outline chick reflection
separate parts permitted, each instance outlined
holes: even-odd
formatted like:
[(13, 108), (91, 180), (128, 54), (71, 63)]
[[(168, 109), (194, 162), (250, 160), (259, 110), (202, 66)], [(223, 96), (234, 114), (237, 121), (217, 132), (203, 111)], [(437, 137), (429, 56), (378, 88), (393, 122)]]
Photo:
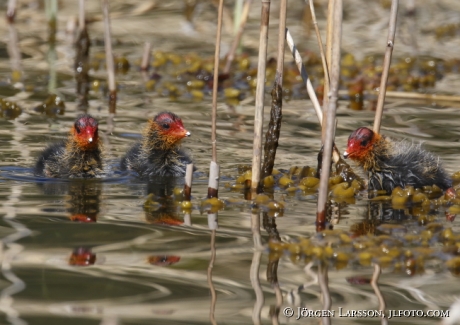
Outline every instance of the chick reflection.
[(176, 263), (180, 261), (180, 256), (158, 255), (160, 256), (149, 256), (148, 259), (149, 264), (159, 266), (168, 266)]
[(100, 211), (100, 200), (102, 189), (102, 185), (100, 181), (80, 180), (74, 180), (69, 183), (68, 194), (69, 196), (67, 201), (69, 206), (68, 210), (70, 214), (70, 220), (78, 222), (97, 222), (97, 217)]
[(96, 222), (100, 210), (100, 206), (102, 190), (102, 184), (99, 180), (93, 179), (73, 179), (69, 180), (38, 183), (44, 194), (51, 196), (67, 194), (65, 199), (66, 203), (66, 211), (70, 214), (69, 216), (70, 220), (80, 222)]
[[(147, 199), (144, 205), (144, 210), (146, 214), (146, 219), (148, 223), (175, 226), (181, 225), (184, 223), (179, 216), (175, 203), (174, 196), (174, 189), (178, 179), (174, 177), (157, 177), (149, 181), (147, 185)], [(147, 257), (147, 262), (152, 265), (159, 266), (167, 266), (178, 263), (181, 257), (172, 255), (152, 255)]]
[(146, 214), (146, 218), (147, 222), (155, 224), (163, 224), (175, 226), (184, 224), (179, 215), (175, 204), (174, 195), (174, 189), (178, 179), (174, 177), (157, 177), (157, 178), (150, 180), (147, 185), (147, 199), (144, 205), (144, 210)]
[(96, 254), (92, 253), (91, 248), (79, 247), (75, 248), (71, 255), (69, 259), (69, 265), (76, 266), (85, 266), (94, 265), (94, 264), (96, 260)]

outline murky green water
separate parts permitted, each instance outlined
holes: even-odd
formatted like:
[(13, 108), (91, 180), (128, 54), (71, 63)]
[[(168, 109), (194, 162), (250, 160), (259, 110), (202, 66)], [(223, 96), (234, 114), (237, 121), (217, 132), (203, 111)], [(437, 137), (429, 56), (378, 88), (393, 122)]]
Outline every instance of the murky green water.
[[(171, 198), (160, 200), (161, 205), (149, 205), (150, 194), (159, 187), (132, 178), (115, 175), (108, 180), (63, 182), (39, 181), (32, 176), (31, 169), (40, 151), (48, 143), (65, 137), (78, 111), (72, 75), (73, 49), (64, 32), (66, 21), (76, 13), (76, 4), (65, 4), (60, 13), (56, 60), (52, 65), (56, 71), (55, 91), (66, 100), (65, 115), (52, 118), (36, 113), (33, 108), (47, 98), (51, 73), (46, 59), (49, 49), (45, 21), (41, 11), (36, 11), (32, 0), (18, 12), (17, 25), (24, 54), (24, 87), (10, 85), (9, 59), (4, 52), (5, 44), (0, 42), (0, 95), (18, 103), (24, 110), (15, 120), (0, 119), (0, 236), (2, 240), (0, 295), (1, 324), (206, 324), (285, 324), (289, 323), (318, 324), (321, 318), (286, 319), (282, 311), (287, 307), (315, 310), (326, 309), (321, 301), (321, 290), (316, 280), (318, 269), (301, 262), (293, 263), (288, 256), (282, 256), (277, 265), (278, 288), (274, 288), (267, 279), (267, 270), (273, 267), (266, 244), (269, 235), (261, 225), (261, 247), (257, 248), (258, 236), (253, 234), (251, 223), (254, 217), (250, 201), (245, 201), (242, 193), (229, 191), (224, 185), (235, 180), (238, 165), (251, 164), (254, 102), (250, 98), (239, 105), (226, 105), (221, 99), (218, 108), (218, 158), (221, 168), (220, 198), (228, 203), (218, 214), (218, 229), (214, 232), (210, 230), (216, 222), (199, 208), (207, 192), (207, 174), (211, 155), (210, 136), (210, 96), (199, 102), (180, 98), (177, 102), (146, 90), (134, 62), (140, 58), (143, 41), (154, 40), (154, 48), (169, 51), (176, 49), (182, 54), (192, 52), (213, 56), (212, 4), (201, 4), (196, 33), (190, 31), (182, 16), (182, 2), (177, 1), (145, 13), (137, 13), (140, 5), (137, 1), (114, 3), (113, 32), (118, 41), (114, 52), (125, 55), (133, 64), (128, 74), (118, 76), (119, 99), (114, 131), (103, 136), (110, 163), (116, 169), (119, 159), (140, 133), (147, 118), (162, 110), (170, 110), (182, 117), (185, 127), (193, 134), (183, 142), (193, 155), (197, 171), (193, 182), (192, 214), (184, 214)], [(450, 173), (460, 170), (458, 105), (437, 106), (400, 99), (389, 101), (389, 109), (385, 112), (382, 129), (385, 134), (415, 141), (423, 141), (426, 148), (440, 155)], [(459, 280), (438, 263), (432, 262), (422, 273), (410, 276), (385, 268), (378, 282), (388, 310), (447, 310), (458, 297)], [(293, 166), (316, 166), (316, 155), (320, 147), (319, 127), (310, 102), (303, 99), (285, 103), (282, 129), (276, 167), (287, 169)], [(328, 269), (328, 285), (336, 317), (330, 319), (331, 323), (350, 324), (375, 324), (381, 321), (377, 318), (338, 317), (340, 310), (379, 310), (379, 301), (370, 284), (354, 284), (346, 278), (371, 278), (372, 267), (349, 267), (341, 270)], [(274, 198), (287, 201), (283, 217), (264, 220), (275, 224), (282, 239), (311, 236), (315, 231), (316, 197), (296, 193), (292, 196), (278, 189)], [(338, 113), (337, 144), (342, 150), (351, 131), (360, 126), (373, 124), (373, 112), (348, 110), (346, 101), (341, 101)], [(368, 202), (358, 199), (356, 204), (342, 207), (340, 220), (335, 229), (349, 230), (352, 226), (368, 218)], [(100, 130), (107, 131), (107, 103), (101, 91), (91, 92), (89, 112), (100, 120)], [(257, 48), (259, 2), (253, 8), (246, 42), (250, 50)], [(390, 324), (434, 324), (438, 318), (400, 317), (389, 320)], [(91, 38), (102, 39), (101, 23), (97, 22), (90, 26)], [(448, 223), (441, 211), (435, 220), (458, 231), (458, 222)], [(430, 55), (451, 58), (452, 50), (443, 52), (444, 43)], [(97, 3), (90, 3), (89, 11), (96, 19), (100, 13)], [(105, 79), (104, 70), (91, 73)], [(422, 23), (427, 19), (426, 12), (421, 10)], [(213, 250), (216, 254), (210, 269), (210, 262)], [(458, 75), (449, 75), (451, 81), (458, 80)], [(298, 14), (291, 12), (291, 19), (298, 19)], [(92, 53), (104, 51), (99, 45)], [(292, 28), (300, 34), (301, 29), (297, 25)], [(348, 11), (352, 18), (357, 13)]]

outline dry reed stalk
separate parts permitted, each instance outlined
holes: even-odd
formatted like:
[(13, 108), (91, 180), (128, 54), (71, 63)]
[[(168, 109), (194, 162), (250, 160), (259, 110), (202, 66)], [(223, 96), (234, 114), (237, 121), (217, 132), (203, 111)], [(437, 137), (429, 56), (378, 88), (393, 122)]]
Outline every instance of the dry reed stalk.
[(266, 65), (268, 32), (270, 5), (270, 0), (262, 0), (261, 13), (261, 18), (258, 63), (257, 80), (255, 102), (254, 133), (253, 152), (252, 171), (251, 190), (255, 193), (259, 185), (260, 180), (261, 162), (262, 135), (263, 129), (264, 98), (265, 90)]
[(332, 58), (330, 66), (331, 68), (331, 79), (328, 106), (325, 113), (325, 126), (323, 123), (323, 128), (325, 136), (323, 144), (324, 147), (319, 188), (316, 224), (317, 231), (325, 230), (326, 220), (326, 204), (328, 196), (328, 183), (330, 174), (331, 160), (331, 154), (333, 150), (333, 144), (335, 133), (335, 120), (337, 104), (340, 73), (340, 54), (342, 22), (342, 0), (335, 0), (333, 9), (334, 13), (333, 18), (334, 16), (333, 45)]
[(184, 188), (184, 200), (186, 201), (190, 201), (191, 199), (192, 177), (193, 179), (193, 164), (187, 164), (186, 167), (185, 181)]
[(14, 25), (16, 14), (16, 0), (9, 0), (7, 5), (6, 14), (7, 26), (8, 30), (9, 40), (7, 47), (8, 54), (9, 54), (12, 73), (12, 79), (13, 83), (21, 80), (22, 76), (21, 57), (21, 53), (19, 49), (18, 33)]
[[(183, 191), (184, 195), (184, 201), (191, 201), (191, 191), (192, 187), (193, 171), (193, 164), (187, 164), (186, 166), (186, 170), (184, 187)], [(190, 226), (191, 226), (191, 218), (190, 213), (185, 213), (184, 216), (184, 224)]]
[(151, 43), (149, 42), (145, 42), (144, 47), (141, 64), (140, 68), (141, 72), (144, 82), (147, 82), (149, 79), (148, 73), (147, 73), (150, 67), (151, 51)]
[(57, 75), (56, 68), (57, 56), (56, 49), (54, 43), (50, 43), (49, 48), (47, 55), (47, 60), (49, 67), (49, 72), (48, 89), (48, 93), (56, 93), (57, 83)]
[(152, 47), (150, 42), (145, 42), (144, 47), (142, 59), (141, 64), (141, 69), (142, 71), (146, 71), (148, 70), (150, 66), (151, 50)]
[(108, 0), (101, 0), (102, 8), (104, 19), (104, 38), (106, 57), (106, 64), (108, 77), (109, 99), (109, 113), (113, 115), (116, 113), (116, 108), (117, 96), (115, 78), (115, 71), (113, 54), (112, 50), (111, 35), (110, 21), (109, 10), (109, 4)]
[(222, 26), (223, 4), (223, 0), (219, 0), (218, 17), (218, 21), (216, 39), (216, 44), (214, 60), (213, 90), (212, 97), (212, 121), (211, 132), (212, 154), (212, 160), (210, 164), (210, 169), (208, 187), (208, 198), (218, 197), (219, 173), (219, 166), (217, 163), (217, 137), (216, 133), (217, 115), (217, 100), (218, 88), (219, 66), (220, 51), (221, 35)]
[[(330, 88), (331, 65), (332, 55), (333, 32), (334, 28), (333, 11), (335, 0), (329, 0), (328, 5), (328, 13), (326, 35), (326, 62), (328, 69), (329, 83), (324, 83), (323, 107), (328, 107), (328, 102), (329, 98), (328, 96)], [(322, 137), (324, 143), (324, 134), (323, 132)]]
[(282, 86), (283, 82), (284, 60), (285, 48), (286, 26), (287, 0), (281, 0), (280, 5), (279, 31), (278, 34), (278, 42), (277, 63), (275, 79), (275, 83)]
[(413, 99), (420, 100), (441, 101), (456, 102), (460, 102), (460, 96), (443, 95), (433, 94), (424, 94), (409, 92), (408, 92), (386, 91), (386, 95), (387, 97), (396, 98)]
[(285, 38), (286, 38), (286, 22), (287, 0), (281, 0), (280, 5), (279, 31), (278, 38), (278, 44), (277, 63), (275, 79), (271, 94), (272, 96), (270, 119), (265, 138), (264, 151), (264, 157), (261, 174), (261, 179), (272, 174), (273, 169), (276, 156), (281, 127), (282, 117), (282, 105), (283, 91), (282, 89), (284, 70)]
[(211, 161), (210, 166), (209, 178), (208, 183), (208, 192), (207, 197), (209, 198), (218, 197), (219, 178), (220, 172), (220, 168), (218, 164), (214, 161)]
[(85, 0), (79, 0), (79, 16), (78, 20), (79, 26), (79, 30), (81, 31), (86, 28), (85, 15)]
[(383, 113), (383, 109), (385, 98), (386, 89), (388, 77), (392, 54), (394, 46), (394, 42), (396, 30), (396, 26), (398, 7), (399, 0), (392, 0), (392, 3), (390, 13), (390, 19), (388, 32), (387, 43), (383, 65), (383, 70), (379, 89), (379, 93), (376, 110), (375, 118), (373, 127), (373, 131), (378, 133), (380, 131), (380, 127)]
[[(415, 100), (437, 102), (450, 102), (454, 103), (456, 102), (460, 102), (460, 96), (447, 95), (431, 94), (427, 94), (411, 92), (395, 91), (386, 91), (386, 98), (395, 98), (400, 99)], [(340, 90), (339, 93), (340, 96), (349, 96), (348, 90)], [(366, 91), (365, 95), (377, 95), (380, 93), (377, 91)]]
[(7, 22), (11, 24), (14, 23), (16, 12), (17, 3), (16, 0), (8, 0), (7, 6), (6, 13)]
[(252, 2), (252, 0), (246, 0), (241, 17), (241, 18), (238, 30), (236, 36), (233, 41), (230, 49), (228, 53), (226, 58), (226, 62), (225, 66), (223, 70), (223, 74), (228, 74), (230, 70), (231, 66), (232, 63), (235, 57), (235, 54), (241, 39), (247, 20), (249, 13), (250, 6)]
[[(319, 121), (321, 126), (323, 122), (323, 113), (315, 92), (302, 61), (300, 54), (297, 49), (293, 39), (288, 29), (286, 29), (286, 37), (287, 43), (290, 49), (295, 61), (297, 67), (304, 83), (305, 83), (307, 92), (312, 102)], [(335, 163), (340, 160), (340, 154), (336, 147), (334, 147), (333, 152), (333, 159)]]
[(45, 0), (45, 10), (48, 22), (49, 32), (48, 40), (49, 42), (54, 44), (56, 39), (57, 23), (57, 13), (58, 7), (57, 0)]
[(212, 109), (212, 127), (211, 131), (212, 151), (212, 161), (217, 162), (217, 146), (216, 133), (217, 111), (217, 102), (218, 86), (219, 68), (220, 48), (221, 38), (222, 22), (223, 4), (223, 0), (219, 1), (218, 17), (218, 21), (216, 39), (216, 43), (214, 60), (213, 83)]
[(325, 77), (324, 84), (330, 85), (330, 81), (328, 65), (325, 54), (323, 46), (323, 44), (319, 30), (315, 12), (313, 0), (305, 0), (309, 2), (310, 10), (312, 18), (312, 23), (313, 23), (319, 48)]
[(85, 19), (85, 0), (79, 0), (79, 25), (77, 38), (75, 42), (75, 46), (76, 50), (74, 66), (76, 85), (76, 90), (78, 102), (78, 107), (85, 109), (88, 107), (89, 77), (89, 57), (91, 42), (86, 28)]

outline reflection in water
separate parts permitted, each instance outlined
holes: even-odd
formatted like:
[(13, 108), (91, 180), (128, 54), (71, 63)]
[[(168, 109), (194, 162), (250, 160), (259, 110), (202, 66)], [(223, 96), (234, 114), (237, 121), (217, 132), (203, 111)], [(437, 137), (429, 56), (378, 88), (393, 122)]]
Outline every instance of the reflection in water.
[(253, 324), (261, 324), (261, 314), (264, 303), (264, 296), (260, 282), (259, 273), (261, 256), (262, 254), (262, 243), (260, 231), (260, 213), (253, 213), (251, 220), (251, 226), (253, 237), (254, 247), (254, 251), (250, 271), (250, 279), (252, 287), (255, 293), (256, 298), (252, 314), (252, 318)]
[[(328, 265), (322, 261), (318, 264), (318, 281), (321, 291), (322, 309), (327, 311), (331, 310), (332, 303), (331, 298), (329, 287), (328, 272)], [(329, 325), (331, 322), (330, 317), (326, 316), (321, 319), (323, 325)]]
[(2, 290), (0, 296), (0, 310), (4, 312), (10, 324), (27, 324), (19, 317), (19, 313), (13, 306), (14, 300), (13, 295), (18, 293), (24, 290), (26, 285), (13, 271), (11, 265), (12, 261), (22, 252), (23, 246), (15, 242), (25, 237), (30, 236), (31, 232), (26, 226), (21, 223), (14, 220), (17, 214), (15, 205), (19, 203), (22, 192), (22, 186), (16, 185), (11, 188), (11, 193), (8, 197), (7, 201), (3, 204), (4, 214), (5, 212), (4, 221), (17, 231), (16, 232), (3, 238), (1, 249), (3, 254), (1, 256), (1, 270), (4, 278), (11, 282), (11, 285)]
[[(380, 276), (381, 272), (381, 268), (379, 264), (374, 264), (374, 273), (372, 279), (371, 284), (378, 299), (379, 303), (379, 311), (383, 311), (385, 314), (386, 306), (385, 300), (381, 292), (378, 284), (378, 280)], [(386, 325), (388, 322), (386, 314), (385, 316), (381, 318), (381, 321), (382, 325)]]
[[(149, 180), (147, 184), (147, 199), (144, 204), (144, 208), (146, 219), (148, 223), (174, 226), (178, 226), (184, 223), (180, 218), (178, 213), (173, 195), (173, 192), (178, 179), (173, 177), (156, 177)], [(179, 262), (181, 258), (180, 256), (170, 255), (152, 255), (147, 258), (148, 264), (159, 266), (167, 266), (175, 264)]]
[(69, 265), (76, 266), (85, 266), (94, 265), (94, 264), (96, 260), (96, 254), (92, 253), (91, 248), (80, 247), (75, 249), (74, 250), (69, 259)]
[[(312, 281), (302, 284), (295, 290), (285, 290), (287, 301), (299, 315), (295, 313), (293, 317), (320, 317), (322, 325), (328, 325), (332, 323), (332, 317), (336, 317), (339, 315), (325, 314), (308, 316), (313, 303), (311, 300), (306, 303), (302, 303), (300, 293), (310, 287), (311, 290), (318, 291), (316, 288), (311, 288), (315, 284), (319, 286), (319, 298), (321, 310), (337, 313), (339, 309), (341, 314), (343, 308), (338, 309), (332, 305), (332, 301), (331, 292), (329, 286), (329, 265), (328, 259), (323, 256), (315, 262), (311, 262), (305, 267), (305, 271), (312, 279)], [(387, 222), (398, 222), (411, 217), (412, 209), (392, 209), (391, 205), (373, 202), (369, 202), (367, 215), (369, 219), (366, 224), (370, 224), (375, 225), (372, 227), (364, 227), (363, 223), (352, 225), (352, 230), (356, 236), (362, 236), (370, 233), (375, 234), (376, 229), (375, 224), (381, 224)], [(380, 305), (368, 308), (377, 311), (375, 312), (384, 316), (379, 318), (382, 325), (388, 324), (388, 315), (386, 309), (385, 296), (381, 291), (378, 283), (381, 270), (380, 265), (374, 264), (374, 273), (371, 280), (364, 277), (354, 277), (346, 279), (352, 285), (371, 285), (374, 291), (374, 296)], [(281, 254), (274, 253), (269, 255), (267, 270), (267, 281), (274, 286), (277, 302), (277, 306), (270, 306), (270, 315), (273, 324), (279, 324), (279, 314), (283, 301), (278, 299), (278, 295), (277, 288), (280, 294), (283, 289), (279, 287), (278, 276), (277, 272)], [(281, 242), (281, 237), (277, 227), (275, 218), (270, 218), (267, 213), (263, 213), (263, 226), (272, 242)], [(328, 212), (327, 214), (331, 229), (333, 220), (338, 225), (340, 222), (340, 216), (346, 211), (347, 203), (328, 202)], [(257, 299), (255, 310), (259, 314), (253, 314), (253, 319), (254, 324), (260, 324), (260, 313), (263, 303), (263, 297), (261, 289), (260, 292), (262, 300)], [(251, 280), (257, 296), (257, 286), (258, 278), (253, 268), (251, 270)], [(258, 219), (259, 215), (253, 215), (253, 228)], [(374, 214), (373, 211), (380, 211), (385, 211), (385, 213)], [(406, 271), (407, 274), (412, 275), (416, 273)], [(312, 271), (312, 267), (317, 268), (317, 272)], [(326, 246), (333, 245), (332, 242), (326, 244)]]
[(84, 222), (97, 222), (97, 217), (100, 211), (100, 207), (102, 188), (102, 183), (97, 180), (71, 180), (68, 186), (68, 202), (69, 206), (68, 210), (70, 214), (69, 218), (73, 221)]
[(156, 177), (148, 181), (147, 186), (147, 201), (143, 204), (147, 222), (154, 224), (162, 224), (174, 226), (182, 225), (184, 221), (180, 219), (175, 203), (173, 195), (174, 189), (178, 179), (174, 177)]
[(149, 256), (148, 259), (148, 263), (152, 265), (161, 266), (167, 266), (178, 263), (180, 260), (180, 256), (162, 255), (160, 256)]
[[(208, 265), (207, 276), (207, 280), (211, 296), (210, 310), (209, 315), (211, 324), (216, 325), (215, 314), (215, 309), (217, 301), (217, 297), (216, 292), (212, 278), (212, 274), (215, 261), (216, 257), (216, 248), (215, 244), (216, 238), (216, 228), (210, 228), (211, 232), (211, 236), (210, 247), (211, 255), (210, 260)], [(215, 214), (216, 225), (217, 227), (217, 214)]]
[(73, 221), (84, 222), (96, 222), (100, 209), (101, 196), (103, 183), (99, 180), (91, 179), (50, 180), (47, 179), (45, 182), (37, 183), (46, 195), (56, 195), (67, 194), (66, 200), (67, 204), (67, 210), (69, 213), (69, 219)]
[[(69, 215), (69, 219), (73, 221), (87, 223), (96, 222), (100, 209), (101, 196), (103, 183), (99, 180), (83, 179), (71, 179), (67, 181), (51, 181), (40, 184), (45, 194), (56, 194), (67, 193), (67, 208)], [(94, 265), (96, 261), (96, 255), (87, 247), (76, 247), (69, 257), (68, 264), (74, 266), (87, 266)]]
[[(270, 306), (270, 316), (274, 322), (278, 323), (279, 314), (281, 306), (283, 302), (283, 298), (278, 280), (278, 268), (280, 256), (278, 255), (273, 259), (269, 257), (267, 268), (267, 280), (273, 287), (275, 292), (276, 298), (276, 305)], [(276, 225), (276, 221), (275, 217), (270, 217), (267, 212), (263, 212), (263, 226), (269, 236), (269, 241), (281, 241)]]

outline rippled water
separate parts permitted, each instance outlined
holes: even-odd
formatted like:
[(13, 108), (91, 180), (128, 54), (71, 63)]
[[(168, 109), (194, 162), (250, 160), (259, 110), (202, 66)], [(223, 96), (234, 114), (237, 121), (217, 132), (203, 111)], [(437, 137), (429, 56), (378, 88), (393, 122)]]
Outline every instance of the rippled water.
[[(0, 55), (0, 95), (16, 102), (23, 107), (23, 113), (14, 120), (0, 119), (0, 236), (3, 242), (0, 289), (0, 324), (145, 324), (149, 323), (174, 324), (261, 324), (291, 323), (318, 324), (320, 318), (287, 319), (282, 312), (285, 307), (305, 307), (312, 310), (325, 309), (321, 301), (321, 290), (316, 280), (321, 271), (315, 266), (292, 262), (288, 256), (283, 256), (277, 264), (278, 287), (273, 287), (267, 279), (274, 266), (266, 246), (268, 236), (262, 224), (260, 238), (252, 232), (253, 209), (242, 193), (229, 191), (224, 184), (235, 180), (238, 165), (251, 164), (254, 102), (250, 99), (239, 105), (231, 106), (220, 103), (218, 107), (218, 158), (221, 168), (220, 198), (228, 203), (218, 214), (218, 230), (211, 231), (215, 224), (213, 216), (201, 211), (201, 201), (207, 194), (207, 174), (211, 155), (210, 136), (210, 97), (198, 102), (183, 100), (175, 101), (144, 90), (141, 76), (133, 67), (127, 75), (119, 76), (119, 99), (114, 132), (103, 136), (110, 163), (116, 169), (120, 157), (139, 136), (146, 119), (161, 110), (170, 110), (181, 116), (192, 136), (183, 143), (193, 154), (196, 168), (192, 194), (193, 209), (191, 215), (183, 214), (171, 198), (156, 199), (152, 194), (164, 190), (159, 183), (151, 184), (117, 174), (104, 181), (52, 181), (34, 178), (31, 169), (37, 156), (46, 144), (65, 137), (78, 111), (75, 101), (72, 62), (73, 49), (63, 32), (67, 19), (75, 13), (76, 7), (67, 3), (59, 18), (56, 70), (57, 76), (56, 90), (66, 101), (65, 115), (53, 119), (37, 113), (32, 109), (47, 97), (49, 76), (46, 54), (48, 49), (44, 16), (35, 10), (32, 1), (19, 12), (17, 27), (24, 50), (25, 90), (9, 84), (9, 62), (6, 55)], [(143, 41), (156, 36), (159, 41), (154, 45), (166, 50), (176, 49), (183, 53), (197, 50), (194, 40), (203, 46), (203, 54), (212, 55), (214, 30), (207, 30), (206, 18), (197, 23), (199, 31), (192, 33), (182, 17), (182, 2), (160, 6), (160, 10), (137, 14), (138, 2), (114, 2), (113, 34), (122, 41), (115, 49), (133, 61), (139, 59)], [(440, 155), (450, 173), (459, 170), (460, 141), (458, 105), (440, 106), (400, 99), (390, 101), (382, 123), (385, 134), (414, 141), (423, 141), (426, 148)], [(443, 268), (436, 265), (412, 277), (384, 269), (378, 284), (388, 308), (392, 310), (447, 310), (458, 298), (459, 279)], [(310, 102), (302, 99), (285, 103), (282, 129), (276, 167), (287, 169), (292, 166), (316, 166), (316, 155), (320, 147), (318, 123)], [(356, 283), (371, 276), (374, 269), (350, 267), (341, 270), (327, 269), (333, 310), (379, 310), (379, 302), (371, 285)], [(277, 189), (274, 198), (287, 200), (284, 216), (264, 221), (274, 223), (282, 239), (315, 234), (315, 196), (289, 195)], [(350, 132), (360, 126), (373, 124), (373, 112), (348, 110), (346, 101), (340, 101), (336, 144), (343, 149)], [(334, 228), (346, 230), (369, 217), (367, 202), (360, 200), (342, 209), (341, 221)], [(100, 129), (105, 132), (108, 113), (104, 96), (99, 92), (92, 92), (89, 112), (100, 120)], [(332, 323), (351, 324), (375, 324), (381, 320), (375, 318), (342, 317), (330, 319)], [(390, 320), (391, 324), (433, 324), (438, 320), (416, 317), (402, 317)], [(92, 37), (102, 39), (101, 25), (96, 22), (90, 29)], [(153, 19), (168, 23), (166, 28), (151, 33)], [(258, 35), (258, 20), (253, 18), (247, 35)], [(203, 18), (211, 15), (213, 8), (210, 4), (201, 6)], [(97, 18), (99, 7), (91, 2), (89, 12)], [(253, 10), (255, 18), (259, 11), (258, 2)], [(104, 78), (104, 70), (93, 74)], [(446, 223), (442, 214), (436, 220)], [(168, 39), (171, 35), (178, 35), (175, 40)], [(458, 231), (455, 221), (451, 226)]]

